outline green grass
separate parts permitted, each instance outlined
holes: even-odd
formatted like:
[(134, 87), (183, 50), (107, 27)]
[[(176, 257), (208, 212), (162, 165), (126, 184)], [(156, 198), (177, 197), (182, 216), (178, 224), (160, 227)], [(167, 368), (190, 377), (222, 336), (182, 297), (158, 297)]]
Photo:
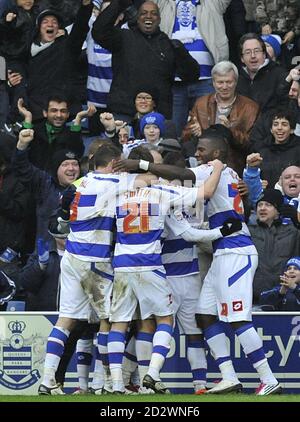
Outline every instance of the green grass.
[(199, 396), (184, 394), (185, 395), (175, 394), (173, 395), (154, 395), (132, 396), (112, 396), (78, 395), (74, 396), (70, 395), (60, 396), (11, 396), (13, 395), (5, 396), (0, 396), (0, 402), (71, 402), (91, 402), (106, 403), (121, 402), (125, 403), (142, 402), (152, 403), (163, 402), (187, 402), (191, 403), (204, 402), (257, 402), (255, 403), (264, 402), (300, 402), (300, 395), (276, 395), (272, 396), (258, 397), (252, 394), (216, 395), (212, 396), (204, 395)]

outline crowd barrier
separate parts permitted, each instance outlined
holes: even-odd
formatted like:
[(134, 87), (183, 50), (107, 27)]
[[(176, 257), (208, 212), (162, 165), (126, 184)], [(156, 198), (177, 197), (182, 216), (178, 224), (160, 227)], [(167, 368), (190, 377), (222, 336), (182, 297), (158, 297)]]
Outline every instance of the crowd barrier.
[[(21, 312), (1, 312), (0, 317), (0, 395), (35, 395), (41, 381), (47, 338), (57, 319), (57, 313)], [(254, 323), (263, 341), (265, 351), (271, 367), (287, 393), (300, 393), (300, 313), (287, 312), (257, 313), (253, 317)], [(176, 329), (172, 345), (161, 375), (162, 380), (173, 393), (192, 393), (192, 379), (189, 365), (186, 359), (186, 347), (185, 336), (180, 335)], [(252, 392), (259, 384), (258, 376), (244, 356), (237, 338), (227, 329), (228, 338), (235, 368), (246, 392)], [(75, 359), (74, 356), (69, 366), (64, 387), (67, 393), (74, 391), (78, 385)], [(220, 375), (214, 362), (208, 353), (208, 377), (209, 385), (212, 386), (214, 381), (219, 379)]]

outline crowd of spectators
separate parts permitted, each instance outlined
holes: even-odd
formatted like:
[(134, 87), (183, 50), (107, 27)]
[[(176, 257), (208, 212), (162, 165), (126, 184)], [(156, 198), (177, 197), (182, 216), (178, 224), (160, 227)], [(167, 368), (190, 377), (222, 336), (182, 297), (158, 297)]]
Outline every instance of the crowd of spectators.
[[(59, 264), (64, 248), (61, 239), (53, 239), (48, 232), (49, 220), (59, 206), (62, 192), (91, 167), (89, 148), (106, 142), (115, 144), (126, 156), (141, 144), (149, 149), (156, 162), (184, 162), (191, 167), (196, 165), (195, 154), (198, 138), (204, 130), (211, 128), (225, 137), (229, 145), (229, 164), (241, 177), (240, 193), (247, 213), (248, 225), (259, 255), (259, 263), (254, 282), (254, 305), (266, 308), (300, 310), (299, 277), (292, 273), (299, 269), (299, 257), (293, 263), (296, 269), (290, 270), (289, 259), (300, 255), (300, 234), (292, 207), (296, 213), (300, 191), (300, 16), (300, 7), (297, 2), (288, 0), (273, 2), (266, 0), (215, 0), (189, 1), (157, 0), (152, 1), (124, 0), (0, 0), (0, 260), (2, 296), (9, 299), (8, 290), (26, 303), (26, 310), (56, 310), (59, 291)], [(30, 129), (30, 137), (19, 136), (20, 129)]]

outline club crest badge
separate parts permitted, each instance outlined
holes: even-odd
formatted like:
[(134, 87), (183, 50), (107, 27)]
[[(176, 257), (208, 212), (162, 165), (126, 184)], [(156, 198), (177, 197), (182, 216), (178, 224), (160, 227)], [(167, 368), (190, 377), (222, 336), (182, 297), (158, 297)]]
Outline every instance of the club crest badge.
[(40, 367), (44, 361), (45, 352), (46, 338), (36, 333), (30, 335), (26, 338), (26, 331), (30, 334), (25, 321), (12, 320), (7, 322), (7, 335), (5, 339), (0, 341), (0, 385), (11, 390), (20, 390), (27, 389), (36, 383), (40, 379), (41, 375)]

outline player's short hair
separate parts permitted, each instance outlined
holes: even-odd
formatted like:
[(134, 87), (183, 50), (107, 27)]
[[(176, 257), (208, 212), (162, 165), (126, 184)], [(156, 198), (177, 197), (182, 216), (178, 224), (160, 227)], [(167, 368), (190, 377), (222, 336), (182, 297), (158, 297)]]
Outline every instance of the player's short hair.
[[(129, 153), (128, 159), (142, 160), (147, 161), (151, 163), (155, 162), (154, 161), (153, 157), (150, 151), (146, 148), (142, 146), (140, 146), (131, 150), (130, 155)], [(133, 171), (133, 173), (145, 173), (145, 171), (141, 169), (140, 169)]]
[(94, 160), (95, 168), (100, 167), (104, 167), (108, 165), (113, 159), (119, 159), (121, 155), (121, 152), (115, 145), (111, 144), (105, 144), (100, 147), (99, 147), (94, 156)]
[(167, 152), (164, 157), (163, 162), (164, 164), (169, 165), (175, 165), (178, 167), (186, 168), (186, 162), (184, 157), (181, 152), (177, 151), (173, 151), (175, 152)]
[(212, 127), (203, 131), (201, 136), (197, 138), (199, 139), (198, 140), (204, 139), (208, 139), (210, 142), (210, 147), (214, 150), (218, 150), (220, 151), (220, 155), (218, 158), (225, 163), (228, 155), (229, 146), (230, 142), (224, 134), (217, 129), (219, 128)]
[(106, 145), (113, 145), (112, 141), (110, 139), (104, 138), (95, 138), (90, 144), (88, 148), (87, 155), (90, 156), (94, 156), (96, 152), (101, 146)]

